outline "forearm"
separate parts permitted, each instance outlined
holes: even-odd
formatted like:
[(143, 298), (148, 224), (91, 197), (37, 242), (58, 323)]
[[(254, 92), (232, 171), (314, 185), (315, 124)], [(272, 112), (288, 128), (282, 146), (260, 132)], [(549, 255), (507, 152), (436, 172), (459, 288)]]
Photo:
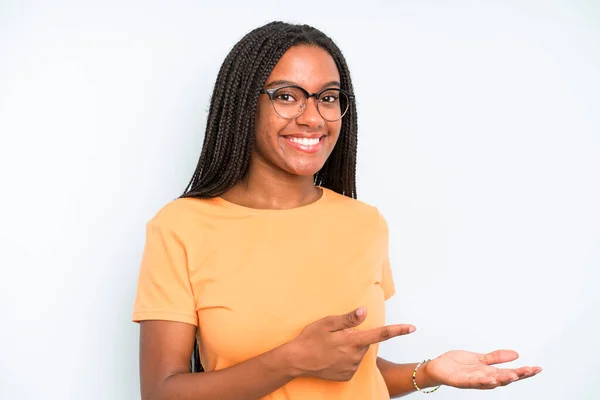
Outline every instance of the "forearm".
[[(397, 398), (412, 393), (416, 390), (413, 384), (412, 377), (414, 369), (418, 363), (406, 364), (396, 364), (379, 357), (377, 360), (377, 365), (384, 379), (391, 398)], [(427, 364), (420, 366), (416, 376), (417, 385), (422, 389), (435, 386), (438, 384), (430, 379), (427, 373)]]
[(295, 378), (297, 374), (292, 365), (290, 352), (287, 346), (283, 345), (251, 359), (231, 367), (215, 371), (199, 373), (183, 373), (171, 375), (162, 382), (150, 396), (144, 396), (144, 400), (207, 400), (216, 399), (220, 400), (257, 399), (263, 397), (279, 388)]

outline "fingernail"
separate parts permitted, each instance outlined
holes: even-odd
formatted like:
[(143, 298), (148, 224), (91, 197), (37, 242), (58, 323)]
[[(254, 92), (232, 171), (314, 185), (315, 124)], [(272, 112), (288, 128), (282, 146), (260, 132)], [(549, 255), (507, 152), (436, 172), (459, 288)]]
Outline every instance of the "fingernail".
[(358, 317), (362, 317), (364, 314), (364, 307), (361, 307), (356, 310), (356, 316)]
[(409, 333), (413, 333), (416, 329), (415, 327), (411, 326), (409, 329)]

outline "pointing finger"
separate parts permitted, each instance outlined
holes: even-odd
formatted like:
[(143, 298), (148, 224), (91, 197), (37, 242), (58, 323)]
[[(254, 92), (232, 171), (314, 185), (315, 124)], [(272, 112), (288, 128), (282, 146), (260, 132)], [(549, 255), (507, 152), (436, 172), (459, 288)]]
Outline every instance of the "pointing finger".
[(389, 325), (365, 331), (358, 331), (354, 333), (356, 339), (361, 346), (366, 346), (388, 340), (397, 336), (410, 334), (416, 330), (415, 326), (408, 324), (398, 324), (394, 325)]

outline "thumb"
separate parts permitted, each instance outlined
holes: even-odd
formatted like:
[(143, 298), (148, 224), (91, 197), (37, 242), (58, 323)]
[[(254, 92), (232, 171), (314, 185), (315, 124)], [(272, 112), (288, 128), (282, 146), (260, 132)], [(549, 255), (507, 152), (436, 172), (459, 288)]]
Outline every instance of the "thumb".
[(366, 319), (366, 309), (363, 307), (359, 307), (359, 308), (349, 313), (333, 317), (329, 326), (331, 332), (333, 332), (351, 328), (358, 326)]

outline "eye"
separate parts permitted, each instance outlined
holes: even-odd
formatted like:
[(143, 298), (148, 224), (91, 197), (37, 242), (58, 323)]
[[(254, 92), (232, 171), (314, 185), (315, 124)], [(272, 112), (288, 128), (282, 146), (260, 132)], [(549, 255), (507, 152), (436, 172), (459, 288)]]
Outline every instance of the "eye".
[(279, 91), (275, 93), (274, 99), (279, 102), (289, 103), (292, 102), (296, 102), (297, 100), (297, 95), (294, 93), (289, 91), (285, 91), (281, 92)]
[(340, 96), (340, 92), (336, 91), (337, 90), (334, 90), (325, 92), (320, 96), (319, 101), (322, 103), (330, 104), (334, 104), (339, 101)]

